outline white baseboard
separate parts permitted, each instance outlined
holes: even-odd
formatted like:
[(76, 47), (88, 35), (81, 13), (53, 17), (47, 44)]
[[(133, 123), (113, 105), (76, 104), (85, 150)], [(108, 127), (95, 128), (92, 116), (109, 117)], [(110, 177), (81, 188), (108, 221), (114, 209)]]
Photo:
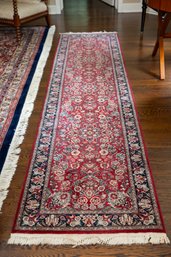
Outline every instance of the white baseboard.
[[(119, 1), (117, 4), (117, 6), (115, 6), (117, 9), (118, 13), (128, 13), (133, 12), (131, 13), (136, 12), (142, 12), (142, 3), (131, 3), (133, 4), (122, 3), (121, 5)], [(147, 13), (151, 14), (155, 14), (155, 15), (158, 13), (156, 12), (152, 9), (151, 8), (147, 8)]]
[(138, 12), (142, 12), (142, 4), (140, 3), (131, 3), (127, 4), (129, 3), (125, 3), (119, 4), (118, 2), (118, 13), (123, 13)]
[[(142, 4), (140, 3), (133, 3), (127, 4), (129, 3), (124, 3), (120, 4), (120, 3), (121, 2), (115, 3), (115, 8), (117, 8), (118, 13), (125, 13), (142, 12)], [(49, 5), (49, 14), (61, 14), (61, 12), (63, 8), (63, 1), (61, 0), (55, 0), (60, 2), (58, 3), (60, 4), (53, 5)], [(156, 14), (156, 12), (150, 8), (148, 8), (147, 11), (147, 13), (152, 14)], [(101, 0), (111, 5), (113, 5), (113, 0)]]
[(157, 15), (157, 12), (154, 10), (150, 8), (147, 8), (147, 13), (150, 14)]
[(61, 12), (63, 8), (62, 2), (60, 6), (60, 4), (58, 5), (48, 5), (49, 10), (49, 14), (61, 14)]
[(112, 6), (114, 6), (114, 0), (101, 0), (104, 2)]

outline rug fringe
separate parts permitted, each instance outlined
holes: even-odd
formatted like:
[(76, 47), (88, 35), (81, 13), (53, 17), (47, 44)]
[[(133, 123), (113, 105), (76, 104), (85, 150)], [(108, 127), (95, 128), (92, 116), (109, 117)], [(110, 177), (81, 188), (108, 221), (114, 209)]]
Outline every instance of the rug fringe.
[(8, 240), (8, 244), (31, 245), (47, 244), (50, 245), (71, 245), (74, 247), (81, 245), (103, 245), (101, 244), (108, 245), (121, 245), (142, 244), (168, 244), (171, 242), (170, 241), (165, 233), (130, 233), (106, 234), (92, 234), (88, 235), (80, 234), (57, 234), (59, 235), (53, 234), (43, 234), (39, 235), (33, 234), (22, 234), (14, 233), (16, 234), (12, 234), (10, 239)]
[(110, 32), (103, 30), (105, 31), (101, 31), (89, 32), (71, 32), (73, 31), (69, 32), (62, 32), (58, 34), (62, 35), (66, 35), (77, 34), (102, 34), (104, 33), (111, 34), (109, 33), (114, 34), (112, 33), (118, 34), (118, 32), (114, 31), (113, 32), (109, 31)]
[(53, 37), (55, 32), (55, 26), (51, 26), (48, 32), (48, 34), (43, 47), (43, 51), (42, 52), (34, 75), (25, 101), (19, 121), (12, 140), (6, 159), (0, 176), (0, 211), (2, 208), (3, 202), (6, 198), (9, 190), (8, 189), (9, 187), (17, 166), (17, 163), (19, 158), (20, 150), (21, 152), (20, 145), (22, 144), (26, 131), (28, 124), (29, 117), (31, 116), (33, 110), (34, 104), (37, 94), (41, 78), (42, 78), (43, 70), (45, 66), (52, 44)]

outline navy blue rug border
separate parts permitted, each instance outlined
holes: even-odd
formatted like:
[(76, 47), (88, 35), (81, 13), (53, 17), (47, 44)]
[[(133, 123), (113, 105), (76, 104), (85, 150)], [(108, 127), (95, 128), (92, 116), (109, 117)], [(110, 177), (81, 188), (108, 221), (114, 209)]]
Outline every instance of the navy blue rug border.
[(14, 115), (10, 125), (7, 133), (3, 142), (2, 146), (0, 150), (0, 174), (1, 174), (8, 152), (12, 140), (15, 132), (16, 126), (17, 128), (18, 123), (25, 101), (26, 97), (30, 87), (31, 82), (37, 66), (40, 56), (42, 52), (43, 48), (48, 32), (49, 28), (47, 27), (45, 27), (45, 29), (44, 34), (39, 47), (38, 51), (36, 55), (31, 69), (29, 74), (22, 92), (14, 113)]

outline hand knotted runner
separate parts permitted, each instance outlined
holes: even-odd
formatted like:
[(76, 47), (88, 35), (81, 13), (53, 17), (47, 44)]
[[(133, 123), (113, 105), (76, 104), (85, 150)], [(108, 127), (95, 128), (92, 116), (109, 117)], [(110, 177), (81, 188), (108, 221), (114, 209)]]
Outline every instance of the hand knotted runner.
[(106, 244), (110, 245), (140, 243), (140, 244), (149, 243), (155, 244), (162, 243), (170, 243), (166, 235), (149, 167), (127, 78), (124, 66), (117, 33), (103, 33), (67, 33), (61, 35), (48, 87), (47, 95), (32, 156), (29, 164), (28, 173), (23, 189), (11, 237), (8, 243), (15, 244), (69, 244), (73, 245), (96, 244)]
[(43, 27), (28, 27), (22, 28), (22, 36), (20, 44), (17, 43), (15, 29), (4, 27), (0, 27), (0, 209), (1, 209), (3, 202), (7, 195), (9, 185), (15, 171), (17, 162), (19, 157), (20, 148), (19, 147), (22, 142), (27, 127), (28, 119), (31, 114), (45, 64), (51, 47), (53, 35), (55, 30), (54, 25), (50, 29)]

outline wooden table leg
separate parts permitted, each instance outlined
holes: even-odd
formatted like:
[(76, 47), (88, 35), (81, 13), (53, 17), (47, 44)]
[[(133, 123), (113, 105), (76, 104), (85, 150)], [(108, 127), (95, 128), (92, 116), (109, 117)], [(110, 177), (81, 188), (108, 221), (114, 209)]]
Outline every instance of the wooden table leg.
[(159, 11), (158, 16), (158, 33), (157, 38), (153, 51), (152, 56), (155, 56), (157, 52), (157, 51), (159, 47), (160, 63), (160, 79), (165, 79), (165, 66), (164, 49), (164, 41), (163, 41), (165, 37), (165, 32), (169, 23), (169, 22), (171, 18), (171, 13), (164, 13)]
[(161, 80), (165, 79), (165, 63), (164, 50), (164, 46), (163, 37), (160, 37), (159, 40), (159, 48), (160, 62), (160, 78)]
[(145, 31), (144, 30), (144, 26), (145, 22), (146, 14), (147, 5), (145, 0), (142, 0), (142, 10), (141, 23), (141, 32)]

